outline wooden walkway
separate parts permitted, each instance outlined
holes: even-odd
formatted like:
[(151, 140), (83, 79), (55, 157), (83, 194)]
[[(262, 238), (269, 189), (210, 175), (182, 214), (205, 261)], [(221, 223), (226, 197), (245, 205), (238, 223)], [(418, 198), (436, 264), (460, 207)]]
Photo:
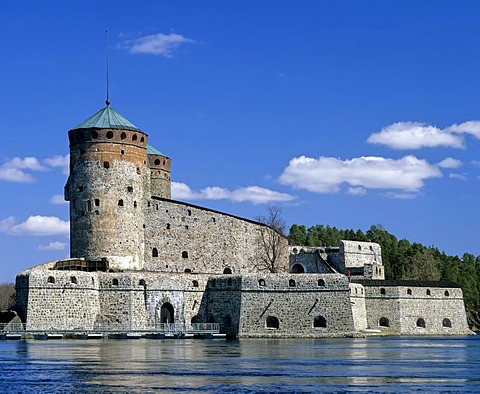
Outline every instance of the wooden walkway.
[(225, 334), (219, 334), (220, 327), (219, 323), (192, 323), (190, 326), (183, 323), (162, 323), (146, 327), (133, 327), (129, 325), (125, 325), (108, 323), (97, 324), (90, 328), (78, 326), (76, 329), (64, 329), (57, 327), (54, 328), (50, 325), (37, 325), (33, 327), (27, 324), (21, 323), (11, 323), (7, 324), (0, 324), (0, 340), (9, 340), (32, 339), (42, 340), (53, 339), (136, 339), (144, 338), (149, 339), (191, 338), (210, 339), (226, 339)]

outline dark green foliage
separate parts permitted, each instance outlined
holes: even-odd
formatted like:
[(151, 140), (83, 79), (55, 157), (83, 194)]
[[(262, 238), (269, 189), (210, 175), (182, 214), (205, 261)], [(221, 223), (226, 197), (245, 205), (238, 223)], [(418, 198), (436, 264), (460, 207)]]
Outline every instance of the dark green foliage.
[(347, 229), (343, 230), (328, 226), (318, 225), (307, 228), (302, 225), (291, 225), (289, 239), (291, 245), (320, 246), (337, 246), (340, 240), (346, 240), (375, 242), (381, 245), (386, 279), (436, 280), (452, 281), (462, 286), (466, 306), (468, 310), (480, 310), (480, 256), (475, 257), (467, 252), (461, 258), (457, 256), (449, 256), (432, 246), (427, 247), (418, 243), (411, 243), (406, 239), (399, 240), (380, 225), (372, 225), (365, 234), (360, 230)]

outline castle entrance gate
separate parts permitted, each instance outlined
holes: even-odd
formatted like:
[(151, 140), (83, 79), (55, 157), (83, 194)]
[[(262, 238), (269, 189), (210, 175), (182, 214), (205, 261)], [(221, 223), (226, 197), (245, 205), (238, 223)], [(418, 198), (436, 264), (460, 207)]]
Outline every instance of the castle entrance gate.
[(173, 306), (169, 303), (167, 302), (162, 305), (160, 312), (160, 319), (161, 323), (174, 323), (174, 311)]

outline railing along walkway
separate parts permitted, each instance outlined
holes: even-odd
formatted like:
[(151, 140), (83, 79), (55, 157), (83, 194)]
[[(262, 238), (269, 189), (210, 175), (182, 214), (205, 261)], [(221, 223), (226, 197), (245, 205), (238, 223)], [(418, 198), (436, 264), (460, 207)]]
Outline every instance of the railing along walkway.
[(215, 334), (219, 333), (220, 327), (219, 323), (194, 323), (190, 324), (180, 323), (160, 323), (143, 326), (129, 324), (109, 323), (97, 323), (91, 326), (87, 326), (79, 324), (72, 328), (72, 324), (65, 325), (59, 324), (54, 325), (50, 323), (32, 325), (23, 323), (0, 323), (0, 334), (11, 333), (66, 333), (90, 332), (107, 334), (112, 333), (153, 333), (176, 334)]

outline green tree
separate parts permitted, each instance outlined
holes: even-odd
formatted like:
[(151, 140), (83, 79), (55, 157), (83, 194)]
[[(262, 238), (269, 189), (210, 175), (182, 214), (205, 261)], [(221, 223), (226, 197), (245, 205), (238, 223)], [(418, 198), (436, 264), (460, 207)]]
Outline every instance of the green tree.
[(307, 231), (305, 226), (303, 225), (297, 226), (299, 225), (294, 224), (290, 227), (288, 239), (289, 237), (289, 244), (292, 245), (306, 246), (307, 244)]

